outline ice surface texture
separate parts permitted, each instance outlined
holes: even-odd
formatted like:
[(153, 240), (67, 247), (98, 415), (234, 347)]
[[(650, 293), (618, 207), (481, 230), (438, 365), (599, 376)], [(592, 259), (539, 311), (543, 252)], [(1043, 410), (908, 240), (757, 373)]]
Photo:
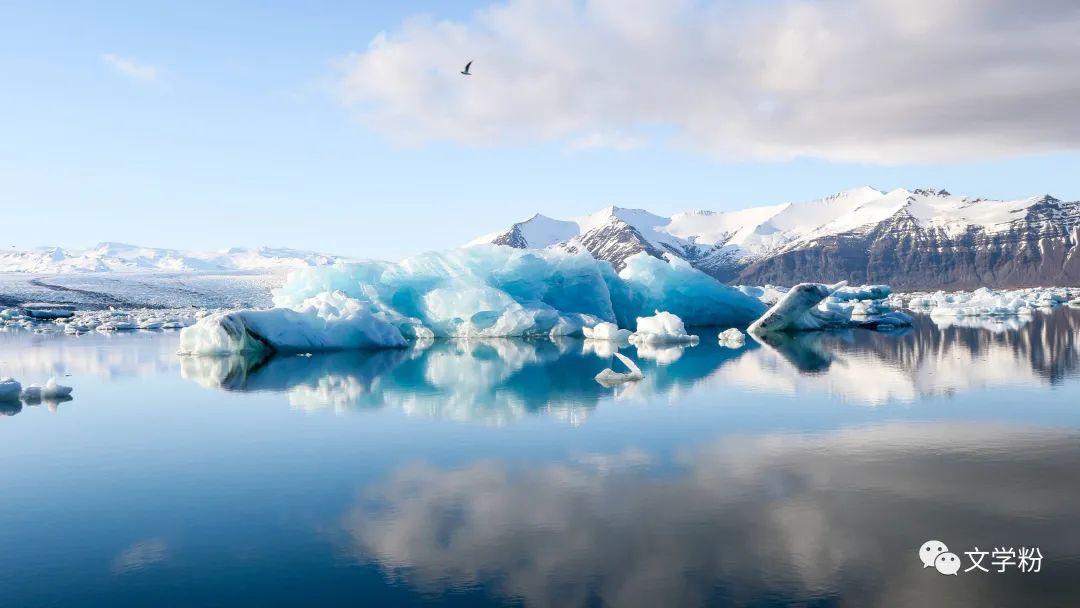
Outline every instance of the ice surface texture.
[(745, 345), (745, 334), (736, 328), (730, 328), (718, 334), (718, 342), (720, 346), (737, 349)]
[(628, 259), (625, 269), (616, 274), (609, 263), (596, 260), (586, 253), (520, 250), (506, 247), (482, 246), (420, 255), (397, 263), (375, 261), (298, 270), (274, 294), (274, 310), (242, 311), (209, 316), (181, 333), (181, 352), (195, 354), (221, 354), (266, 349), (297, 352), (357, 348), (388, 348), (405, 346), (407, 340), (426, 337), (489, 337), (582, 335), (583, 329), (605, 322), (628, 328), (658, 310), (668, 311), (691, 325), (747, 324), (765, 311), (763, 303), (719, 282), (681, 260), (663, 261), (642, 253)]

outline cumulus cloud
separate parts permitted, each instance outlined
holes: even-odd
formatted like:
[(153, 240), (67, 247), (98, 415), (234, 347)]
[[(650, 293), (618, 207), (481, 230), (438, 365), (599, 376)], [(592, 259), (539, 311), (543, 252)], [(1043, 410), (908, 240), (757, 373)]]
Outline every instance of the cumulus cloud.
[[(574, 147), (625, 146), (660, 128), (687, 144), (723, 157), (787, 158), (801, 156), (860, 162), (959, 161), (1080, 148), (1080, 73), (1074, 66), (1080, 51), (1080, 4), (1067, 0), (1034, 0), (1025, 4), (1003, 0), (781, 0), (765, 3), (682, 0), (512, 0), (482, 9), (461, 22), (417, 16), (374, 38), (366, 49), (343, 60), (340, 95), (368, 124), (403, 142), (446, 140), (480, 145), (561, 140)], [(457, 73), (471, 58), (473, 77)]]
[(129, 57), (126, 57), (112, 53), (106, 53), (101, 56), (102, 61), (108, 66), (120, 74), (131, 79), (143, 82), (156, 82), (159, 78), (159, 69), (155, 66), (143, 63)]

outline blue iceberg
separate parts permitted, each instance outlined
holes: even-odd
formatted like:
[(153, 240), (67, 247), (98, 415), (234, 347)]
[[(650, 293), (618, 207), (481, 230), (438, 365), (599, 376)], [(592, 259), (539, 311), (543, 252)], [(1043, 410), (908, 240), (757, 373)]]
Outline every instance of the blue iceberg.
[(419, 338), (448, 337), (544, 337), (582, 334), (583, 328), (607, 322), (631, 329), (638, 318), (665, 311), (676, 315), (689, 325), (747, 325), (767, 309), (761, 302), (721, 283), (678, 259), (664, 261), (642, 253), (627, 259), (625, 268), (617, 274), (610, 264), (583, 253), (525, 250), (491, 245), (424, 254), (397, 262), (369, 261), (355, 264), (308, 268), (297, 271), (273, 295), (274, 309), (237, 311), (208, 316), (181, 333), (181, 352), (191, 354), (224, 354), (262, 350), (301, 352), (363, 348), (397, 348)]

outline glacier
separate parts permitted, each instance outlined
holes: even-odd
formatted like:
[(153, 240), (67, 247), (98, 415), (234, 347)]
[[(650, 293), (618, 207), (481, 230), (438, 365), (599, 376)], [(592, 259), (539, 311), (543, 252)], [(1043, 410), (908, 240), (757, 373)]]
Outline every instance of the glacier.
[(216, 355), (264, 350), (288, 352), (403, 347), (411, 340), (426, 338), (544, 337), (584, 334), (584, 328), (611, 322), (623, 328), (662, 310), (692, 325), (746, 325), (767, 309), (760, 301), (723, 284), (680, 259), (662, 260), (641, 253), (627, 259), (624, 269), (616, 273), (610, 263), (596, 260), (587, 253), (525, 250), (490, 245), (423, 254), (397, 262), (370, 261), (294, 270), (282, 287), (273, 291), (274, 309), (233, 311), (206, 316), (182, 331), (180, 353)]

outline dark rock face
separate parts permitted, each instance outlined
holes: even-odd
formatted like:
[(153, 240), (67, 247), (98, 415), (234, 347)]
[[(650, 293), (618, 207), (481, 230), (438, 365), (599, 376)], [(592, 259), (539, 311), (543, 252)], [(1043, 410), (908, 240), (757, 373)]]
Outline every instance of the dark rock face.
[(520, 249), (528, 248), (528, 244), (519, 227), (516, 223), (511, 229), (501, 234), (491, 242), (496, 245), (503, 245)]
[[(561, 246), (568, 251), (575, 252), (585, 249), (595, 258), (611, 262), (617, 272), (625, 267), (625, 260), (635, 254), (644, 252), (651, 256), (661, 258), (665, 252), (653, 245), (634, 227), (620, 220), (615, 220), (587, 232)], [(682, 256), (672, 250), (675, 255)]]
[(828, 282), (845, 279), (853, 283), (887, 283), (898, 289), (972, 289), (980, 287), (1013, 287), (1080, 284), (1080, 205), (1044, 196), (1043, 201), (1028, 208), (1024, 216), (1013, 220), (1005, 230), (989, 231), (982, 227), (971, 226), (963, 233), (950, 235), (940, 228), (920, 226), (904, 209), (882, 223), (865, 229), (826, 237), (783, 250), (755, 261), (739, 271), (736, 281), (743, 283), (788, 285), (806, 281)]

